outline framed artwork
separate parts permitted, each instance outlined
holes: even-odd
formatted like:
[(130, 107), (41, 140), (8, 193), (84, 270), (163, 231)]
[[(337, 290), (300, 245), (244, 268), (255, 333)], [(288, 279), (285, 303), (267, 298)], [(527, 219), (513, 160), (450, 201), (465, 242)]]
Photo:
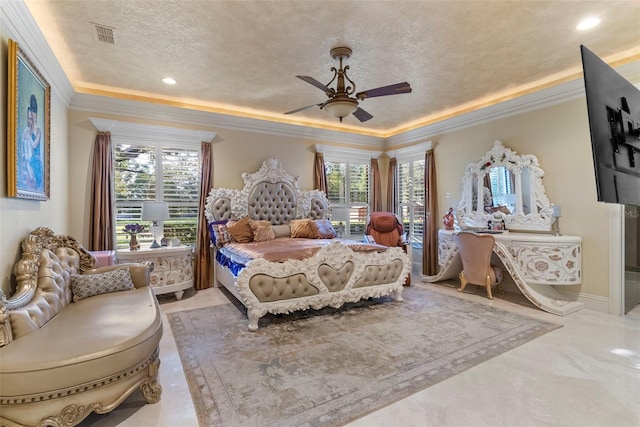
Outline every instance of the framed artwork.
[(15, 42), (9, 38), (8, 45), (9, 56), (7, 102), (8, 117), (7, 122), (8, 196), (36, 200), (48, 200), (50, 196), (50, 86), (42, 75)]

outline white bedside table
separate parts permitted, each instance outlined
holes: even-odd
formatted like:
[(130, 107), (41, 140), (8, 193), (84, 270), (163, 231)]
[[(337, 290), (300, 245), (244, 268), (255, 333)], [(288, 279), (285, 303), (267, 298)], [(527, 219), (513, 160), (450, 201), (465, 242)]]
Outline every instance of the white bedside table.
[(193, 288), (193, 273), (192, 250), (190, 246), (180, 246), (176, 247), (165, 247), (154, 249), (146, 248), (142, 248), (136, 251), (131, 251), (127, 249), (116, 250), (116, 264), (135, 262), (136, 263), (145, 262), (149, 262), (153, 264), (150, 280), (151, 287), (156, 295), (173, 292), (177, 300), (181, 299), (185, 289)]

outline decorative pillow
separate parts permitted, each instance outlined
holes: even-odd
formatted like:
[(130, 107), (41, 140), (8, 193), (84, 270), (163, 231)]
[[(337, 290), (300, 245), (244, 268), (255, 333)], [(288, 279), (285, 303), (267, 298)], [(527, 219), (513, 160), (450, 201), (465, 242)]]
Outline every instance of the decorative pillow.
[(228, 231), (227, 226), (228, 221), (218, 221), (209, 223), (209, 229), (212, 243), (219, 248), (223, 246), (231, 241), (231, 237)]
[(227, 229), (232, 238), (237, 242), (242, 243), (250, 243), (253, 239), (253, 232), (249, 223), (249, 217), (244, 217), (230, 226), (227, 222)]
[(291, 233), (291, 238), (310, 238), (312, 239), (320, 237), (319, 236), (318, 228), (315, 223), (313, 219), (298, 219), (290, 221)]
[(70, 276), (71, 282), (71, 287), (73, 295), (73, 301), (76, 302), (89, 297), (106, 293), (122, 291), (134, 289), (134, 287), (128, 267), (123, 267), (103, 273), (89, 274), (73, 274)]
[(319, 219), (314, 221), (318, 230), (319, 238), (324, 239), (332, 239), (336, 237), (336, 233), (331, 223), (328, 219)]
[(253, 233), (253, 241), (259, 242), (262, 241), (266, 241), (275, 239), (275, 237), (270, 221), (264, 220), (248, 220)]
[(288, 224), (283, 224), (279, 225), (272, 225), (272, 229), (274, 233), (275, 238), (288, 237), (290, 237), (291, 231), (290, 225)]

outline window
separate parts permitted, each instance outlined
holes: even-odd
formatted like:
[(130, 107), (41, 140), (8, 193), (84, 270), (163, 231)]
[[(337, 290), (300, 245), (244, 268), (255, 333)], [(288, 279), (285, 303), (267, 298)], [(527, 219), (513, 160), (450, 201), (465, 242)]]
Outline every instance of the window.
[(158, 222), (156, 236), (159, 242), (162, 237), (169, 239), (178, 238), (183, 244), (195, 245), (197, 237), (201, 168), (200, 149), (201, 141), (212, 141), (216, 134), (208, 131), (176, 128), (94, 118), (89, 119), (98, 130), (111, 132), (115, 166), (114, 188), (116, 232), (116, 248), (128, 247), (128, 237), (123, 231), (125, 224), (137, 222), (144, 225), (146, 230), (137, 237), (143, 246), (152, 242), (153, 231), (151, 222), (141, 220), (142, 205), (144, 201), (164, 201), (168, 203), (170, 219)]
[(327, 194), (332, 210), (332, 222), (335, 228), (341, 222), (345, 225), (345, 236), (358, 235), (363, 235), (369, 210), (369, 195), (370, 165), (347, 160), (342, 162), (325, 161), (325, 166), (327, 177)]
[(343, 226), (343, 237), (358, 238), (364, 234), (367, 220), (370, 210), (370, 165), (372, 157), (376, 157), (381, 153), (368, 151), (317, 145), (316, 149), (323, 152), (325, 160), (325, 168), (327, 179), (327, 194), (331, 209), (331, 222), (340, 235), (340, 222)]
[(135, 222), (143, 223), (148, 227), (139, 237), (141, 243), (151, 242), (152, 234), (151, 224), (141, 220), (142, 202), (147, 201), (167, 201), (169, 206), (170, 219), (158, 223), (157, 236), (163, 236), (169, 239), (178, 238), (184, 244), (195, 244), (196, 240), (199, 202), (200, 180), (200, 160), (199, 147), (192, 144), (176, 147), (163, 146), (159, 143), (146, 143), (142, 145), (115, 143), (115, 189), (117, 248), (127, 247), (127, 236), (122, 230), (125, 224)]
[(422, 245), (424, 227), (425, 209), (424, 190), (425, 168), (425, 160), (417, 160), (398, 163), (398, 214), (403, 224), (405, 230), (408, 234), (412, 245)]
[(398, 215), (408, 236), (411, 247), (411, 253), (414, 271), (422, 271), (424, 224), (426, 212), (425, 207), (425, 152), (431, 148), (431, 141), (387, 153), (391, 157), (396, 157), (397, 162), (396, 187), (397, 191)]

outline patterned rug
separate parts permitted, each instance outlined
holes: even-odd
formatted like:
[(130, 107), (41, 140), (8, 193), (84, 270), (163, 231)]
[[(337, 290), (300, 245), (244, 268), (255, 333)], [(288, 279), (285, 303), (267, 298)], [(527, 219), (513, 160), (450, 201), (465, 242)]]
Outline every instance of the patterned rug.
[(383, 298), (345, 305), (340, 309), (325, 309), (278, 316), (267, 315), (260, 320), (258, 332), (248, 332), (246, 312), (239, 302), (168, 314), (201, 426), (338, 426), (397, 401), (555, 329), (559, 326), (518, 315), (484, 305), (441, 294), (413, 285), (403, 292), (404, 302), (399, 303)]

